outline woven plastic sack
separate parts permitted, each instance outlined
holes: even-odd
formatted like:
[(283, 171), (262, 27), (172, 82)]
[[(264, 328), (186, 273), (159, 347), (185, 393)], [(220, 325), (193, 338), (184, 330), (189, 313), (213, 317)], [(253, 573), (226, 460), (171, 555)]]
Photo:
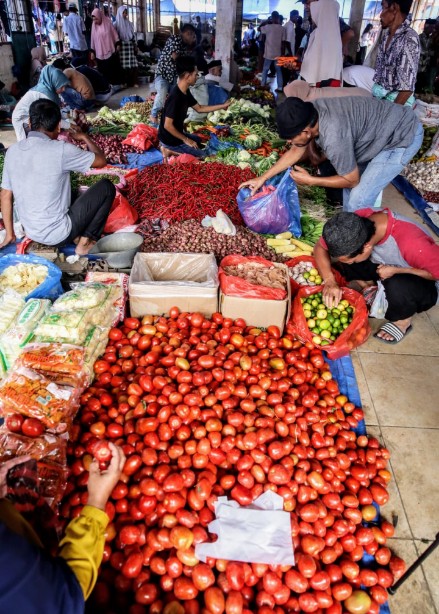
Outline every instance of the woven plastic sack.
[(33, 298), (42, 298), (54, 300), (63, 293), (63, 289), (61, 285), (61, 281), (62, 271), (56, 265), (44, 258), (32, 255), (27, 255), (9, 254), (0, 258), (0, 275), (7, 267), (19, 264), (29, 264), (42, 265), (48, 268), (47, 276), (44, 281), (25, 297), (26, 300)]
[(282, 176), (278, 175), (267, 183), (276, 187), (276, 189), (259, 197), (257, 192), (253, 197), (249, 188), (242, 188), (237, 194), (237, 203), (241, 214), (248, 228), (260, 234), (278, 234), (289, 230), (296, 237), (301, 237), (300, 209), (298, 192), (296, 184), (290, 176), (290, 168)]
[(350, 324), (332, 344), (322, 347), (312, 342), (314, 335), (308, 328), (301, 301), (301, 298), (315, 294), (323, 290), (323, 286), (316, 286), (314, 287), (302, 287), (297, 293), (292, 304), (291, 314), (291, 318), (287, 325), (287, 332), (293, 335), (304, 343), (309, 342), (315, 346), (324, 350), (330, 359), (336, 359), (346, 355), (352, 350), (364, 343), (370, 334), (371, 331), (368, 320), (368, 311), (363, 296), (354, 290), (344, 287), (342, 289), (342, 298), (347, 300), (355, 309), (352, 321)]
[(252, 298), (270, 300), (285, 300), (287, 296), (287, 290), (259, 285), (257, 285), (237, 276), (227, 274), (224, 270), (225, 267), (253, 263), (261, 264), (268, 268), (274, 268), (274, 263), (257, 256), (245, 257), (238, 255), (227, 256), (221, 261), (219, 271), (219, 279), (221, 291), (226, 295), (244, 298)]

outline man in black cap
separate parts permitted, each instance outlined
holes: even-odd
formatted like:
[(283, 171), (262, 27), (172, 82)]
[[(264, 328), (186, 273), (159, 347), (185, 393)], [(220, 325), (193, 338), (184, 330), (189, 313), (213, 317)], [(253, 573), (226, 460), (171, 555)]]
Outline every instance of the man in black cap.
[[(270, 178), (292, 166), (291, 177), (300, 185), (313, 185), (329, 188), (343, 188), (343, 207), (345, 211), (353, 211), (368, 206), (380, 206), (381, 192), (403, 169), (420, 148), (423, 138), (423, 127), (412, 109), (372, 98), (349, 97), (336, 99), (320, 99), (310, 103), (291, 96), (277, 108), (277, 121), (279, 135), (290, 142), (292, 146), (271, 169), (259, 177), (242, 184), (251, 187), (253, 194)], [(328, 177), (312, 175), (303, 168), (294, 165), (302, 159), (308, 146), (315, 149), (315, 143), (336, 170), (336, 175)]]
[(374, 335), (381, 341), (392, 344), (400, 342), (411, 329), (412, 315), (428, 310), (438, 302), (439, 276), (439, 247), (430, 236), (417, 223), (387, 209), (382, 210), (362, 209), (355, 213), (341, 212), (332, 217), (324, 226), (322, 238), (317, 242), (314, 251), (317, 267), (324, 282), (322, 298), (328, 307), (337, 307), (343, 295), (331, 271), (331, 258), (338, 260), (340, 269), (348, 281), (355, 281), (362, 287), (367, 302), (373, 304), (379, 280), (383, 285), (386, 296), (382, 306), (382, 314), (376, 314), (389, 320)]

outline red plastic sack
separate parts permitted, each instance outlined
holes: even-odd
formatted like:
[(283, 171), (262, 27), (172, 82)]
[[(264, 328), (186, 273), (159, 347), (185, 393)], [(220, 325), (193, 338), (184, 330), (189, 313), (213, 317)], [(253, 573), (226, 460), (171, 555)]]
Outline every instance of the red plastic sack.
[(172, 164), (191, 163), (199, 163), (200, 159), (190, 154), (182, 154), (178, 156), (173, 156), (168, 159), (168, 163), (172, 165)]
[(138, 215), (135, 209), (131, 206), (126, 198), (118, 192), (117, 193), (104, 228), (104, 232), (108, 234), (113, 233), (126, 227), (135, 224), (138, 219)]
[[(314, 256), (298, 256), (289, 260), (285, 263), (290, 269), (301, 262), (311, 262), (315, 269), (317, 267), (316, 262)], [(341, 287), (345, 285), (346, 281), (340, 272), (333, 268), (331, 268), (333, 274), (338, 285)], [(291, 294), (293, 298), (296, 293), (302, 286), (298, 283), (290, 276), (291, 289), (292, 293)], [(311, 286), (303, 286), (307, 287), (315, 288)]]
[(240, 277), (229, 275), (224, 271), (224, 267), (248, 263), (258, 263), (270, 268), (274, 267), (274, 263), (263, 258), (255, 256), (245, 257), (238, 255), (227, 256), (221, 261), (219, 271), (219, 279), (221, 291), (226, 295), (244, 298), (252, 298), (270, 300), (285, 300), (287, 296), (286, 290), (253, 284)]
[(158, 130), (145, 124), (137, 124), (135, 127), (122, 142), (122, 144), (131, 146), (145, 151), (158, 144)]
[(293, 335), (303, 342), (309, 342), (326, 352), (329, 358), (336, 359), (348, 354), (351, 350), (356, 348), (366, 341), (371, 331), (368, 320), (368, 312), (366, 304), (362, 295), (352, 289), (344, 287), (342, 289), (343, 294), (342, 298), (347, 300), (355, 309), (354, 315), (351, 323), (331, 345), (327, 345), (323, 347), (313, 343), (313, 334), (309, 329), (303, 311), (302, 303), (300, 299), (322, 291), (323, 286), (316, 286), (312, 287), (301, 287), (293, 300), (291, 312), (291, 318), (287, 325), (287, 332)]

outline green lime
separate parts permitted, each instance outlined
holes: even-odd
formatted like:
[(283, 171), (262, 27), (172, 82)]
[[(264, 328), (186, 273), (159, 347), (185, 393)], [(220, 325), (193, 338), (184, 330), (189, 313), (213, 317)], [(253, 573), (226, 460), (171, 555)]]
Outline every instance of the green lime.
[(320, 308), (317, 312), (317, 319), (321, 320), (325, 320), (327, 317), (328, 313), (326, 309), (322, 309)]
[(331, 334), (329, 330), (322, 330), (321, 333), (320, 333), (323, 338), (328, 339), (331, 337)]
[(310, 318), (309, 320), (308, 318), (307, 324), (310, 329), (312, 329), (316, 327), (316, 321), (314, 319)]
[(324, 339), (323, 339), (320, 344), (321, 346), (325, 346), (330, 345), (330, 342), (328, 340)]
[(331, 328), (331, 324), (328, 319), (324, 319), (320, 321), (319, 325), (322, 330), (330, 329)]
[(345, 315), (341, 315), (340, 318), (340, 322), (343, 324), (347, 323), (349, 320), (347, 316)]
[(312, 339), (313, 343), (317, 345), (321, 345), (322, 343), (322, 341), (320, 337), (318, 336), (314, 336)]
[(331, 313), (334, 317), (338, 317), (340, 316), (340, 312), (337, 308), (333, 308)]

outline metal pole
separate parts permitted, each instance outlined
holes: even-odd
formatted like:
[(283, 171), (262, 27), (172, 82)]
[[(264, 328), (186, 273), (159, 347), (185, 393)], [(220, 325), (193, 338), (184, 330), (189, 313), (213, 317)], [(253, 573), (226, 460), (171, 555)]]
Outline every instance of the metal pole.
[(394, 595), (400, 587), (416, 570), (429, 556), (439, 545), (439, 532), (432, 543), (422, 555), (415, 561), (398, 581), (392, 586), (387, 589), (389, 594)]

